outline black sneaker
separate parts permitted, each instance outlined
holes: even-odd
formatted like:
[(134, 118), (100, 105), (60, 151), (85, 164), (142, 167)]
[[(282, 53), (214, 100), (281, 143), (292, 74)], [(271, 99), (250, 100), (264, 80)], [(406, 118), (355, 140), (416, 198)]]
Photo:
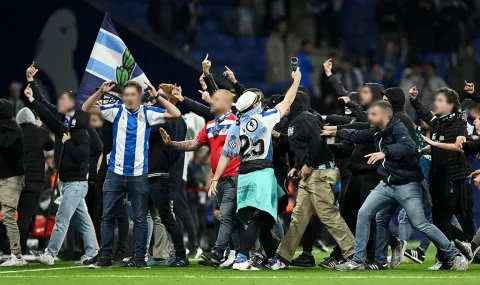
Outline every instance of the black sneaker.
[(216, 268), (220, 265), (222, 261), (222, 257), (216, 254), (217, 253), (207, 252), (203, 252), (200, 257), (209, 265), (207, 266), (212, 266), (215, 268)]
[(251, 265), (259, 269), (261, 269), (265, 268), (266, 265), (268, 265), (268, 260), (262, 255), (258, 253), (252, 254), (248, 262), (250, 262)]
[(407, 257), (417, 263), (421, 264), (424, 262), (425, 258), (425, 252), (421, 249), (417, 247), (418, 248), (406, 250), (404, 254)]
[(136, 259), (133, 257), (132, 257), (128, 259), (125, 263), (120, 266), (122, 267), (136, 267)]
[(312, 254), (304, 252), (301, 252), (303, 253), (293, 260), (292, 260), (290, 265), (294, 266), (303, 267), (314, 267), (316, 263), (315, 264), (315, 260)]
[(349, 261), (346, 258), (342, 257), (336, 257), (330, 256), (326, 258), (325, 258), (323, 262), (321, 262), (318, 264), (320, 267), (327, 268), (335, 268), (336, 266), (346, 262), (347, 261)]
[(114, 255), (113, 259), (113, 263), (116, 264), (122, 264), (123, 261), (127, 256), (124, 251), (125, 250), (118, 250), (118, 248)]
[(187, 257), (184, 258), (176, 256), (174, 260), (169, 264), (169, 267), (185, 267), (191, 264), (190, 263)]
[(101, 256), (96, 259), (98, 259), (97, 262), (89, 265), (88, 268), (95, 269), (112, 268), (112, 261), (111, 257), (105, 256)]
[(147, 265), (146, 260), (145, 262), (145, 258), (135, 258), (135, 264), (136, 268), (143, 269), (150, 269), (151, 267)]
[(100, 257), (100, 253), (99, 252), (96, 256), (90, 259), (87, 259), (83, 261), (84, 266), (85, 265), (89, 265), (94, 264), (98, 261)]
[(381, 264), (375, 261), (368, 264), (365, 264), (365, 270), (386, 270), (388, 269), (388, 265), (385, 263), (386, 264)]
[(454, 258), (452, 258), (448, 260), (444, 259), (444, 262), (443, 260), (441, 267), (440, 265), (439, 270), (451, 270), (453, 266), (454, 262)]

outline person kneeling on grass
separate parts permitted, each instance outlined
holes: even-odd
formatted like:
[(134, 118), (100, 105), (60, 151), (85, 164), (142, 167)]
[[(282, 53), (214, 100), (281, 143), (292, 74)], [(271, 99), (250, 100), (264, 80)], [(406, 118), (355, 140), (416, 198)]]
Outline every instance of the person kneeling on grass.
[(209, 190), (209, 195), (217, 193), (217, 184), (232, 157), (240, 157), (237, 198), (237, 213), (240, 220), (247, 225), (236, 260), (233, 266), (233, 270), (261, 270), (256, 265), (248, 260), (248, 255), (258, 237), (271, 264), (277, 264), (274, 251), (271, 230), (277, 217), (277, 200), (285, 193), (277, 184), (273, 169), (273, 147), (271, 134), (274, 127), (287, 112), (295, 98), (301, 77), (302, 76), (298, 68), (292, 75), (294, 82), (286, 94), (284, 100), (273, 109), (262, 112), (259, 96), (252, 92), (245, 92), (235, 104), (238, 112), (236, 125), (229, 129), (225, 145)]

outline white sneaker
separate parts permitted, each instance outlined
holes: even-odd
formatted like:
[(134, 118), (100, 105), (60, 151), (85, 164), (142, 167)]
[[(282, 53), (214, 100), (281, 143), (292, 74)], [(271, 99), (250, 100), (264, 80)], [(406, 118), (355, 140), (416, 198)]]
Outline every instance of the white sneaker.
[(84, 265), (84, 261), (90, 260), (91, 259), (95, 257), (90, 257), (86, 255), (83, 255), (80, 259), (80, 260), (75, 262), (75, 265)]
[(234, 250), (230, 250), (229, 254), (224, 262), (219, 265), (219, 267), (224, 269), (228, 269), (232, 268), (233, 265), (235, 261), (236, 253)]
[(428, 270), (439, 270), (441, 268), (442, 264), (442, 262), (441, 262), (437, 260), (436, 260), (435, 264), (429, 267), (428, 266)]
[(48, 265), (54, 265), (54, 258), (51, 254), (47, 253), (43, 253), (35, 257), (35, 260), (43, 264)]
[(459, 255), (454, 258), (454, 264), (456, 268), (457, 271), (466, 271), (468, 268), (469, 262), (466, 257), (462, 255)]
[(258, 268), (252, 265), (250, 261), (245, 258), (238, 256), (240, 257), (237, 257), (232, 267), (233, 270), (238, 270), (242, 271), (251, 270), (260, 270), (260, 268)]
[(4, 267), (17, 266), (24, 266), (28, 264), (23, 258), (22, 256), (19, 258), (17, 258), (13, 253), (9, 258), (8, 260), (1, 264), (0, 265), (0, 266)]
[(276, 257), (272, 257), (274, 258), (269, 259), (268, 269), (269, 268), (272, 270), (285, 270), (289, 268), (289, 266), (285, 264), (277, 258)]
[(199, 246), (196, 251), (196, 253), (194, 257), (195, 259), (199, 259), (203, 252), (203, 251)]

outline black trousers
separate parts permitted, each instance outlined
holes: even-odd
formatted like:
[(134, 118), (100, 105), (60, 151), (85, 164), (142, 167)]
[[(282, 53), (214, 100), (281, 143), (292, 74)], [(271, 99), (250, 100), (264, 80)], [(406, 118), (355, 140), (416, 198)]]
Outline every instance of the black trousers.
[(186, 183), (182, 178), (180, 184), (180, 185), (176, 183), (171, 189), (175, 189), (172, 191), (177, 191), (177, 192), (174, 198), (174, 212), (179, 223), (180, 227), (180, 232), (183, 237), (184, 230), (187, 232), (189, 244), (190, 249), (197, 249), (199, 242), (197, 235), (197, 229), (195, 225), (194, 219), (187, 200), (186, 193)]
[[(91, 189), (89, 184), (89, 192), (90, 196), (89, 199), (92, 206), (87, 204), (94, 226), (98, 242), (101, 241), (101, 221), (103, 209), (103, 187), (107, 173), (99, 171), (97, 175), (92, 194), (90, 194)], [(129, 221), (125, 203), (124, 204), (124, 199), (120, 199), (116, 205), (116, 217), (118, 233), (118, 239), (116, 245), (115, 257), (120, 259), (128, 256), (126, 246), (129, 233)], [(90, 207), (94, 208), (91, 211)]]
[(275, 256), (276, 247), (274, 245), (272, 234), (272, 229), (274, 224), (274, 220), (272, 216), (268, 213), (254, 208), (252, 208), (252, 216), (243, 235), (239, 251), (242, 254), (248, 257), (250, 251), (254, 246), (256, 240), (259, 239), (262, 246), (268, 258)]
[[(449, 240), (456, 239), (464, 241), (470, 241), (471, 239), (468, 235), (461, 230), (451, 225), (452, 217), (457, 213), (461, 212), (461, 199), (466, 197), (462, 194), (466, 186), (464, 181), (456, 181), (452, 183), (448, 174), (444, 172), (432, 171), (430, 175), (430, 192), (432, 199), (432, 222)], [(437, 258), (442, 262), (444, 258), (444, 254), (437, 250)]]
[(185, 247), (183, 241), (183, 237), (181, 233), (176, 219), (173, 213), (172, 198), (172, 192), (176, 190), (171, 188), (168, 182), (168, 178), (158, 177), (150, 177), (149, 180), (149, 194), (151, 202), (154, 204), (158, 211), (163, 224), (166, 228), (169, 234), (171, 235), (174, 246), (176, 256), (183, 258), (186, 258), (186, 254)]
[(464, 215), (458, 215), (457, 217), (462, 227), (463, 231), (464, 232), (468, 235), (473, 237), (476, 233), (475, 229), (474, 216), (473, 211), (474, 203), (473, 190), (470, 184), (466, 183), (466, 207)]
[(27, 182), (24, 187), (22, 191), (20, 196), (17, 210), (18, 214), (17, 224), (19, 229), (20, 237), (20, 242), (22, 254), (26, 254), (26, 245), (28, 237), (30, 232), (31, 226), (31, 221), (34, 215), (38, 208), (39, 201), (43, 187), (43, 182), (34, 183), (36, 182)]

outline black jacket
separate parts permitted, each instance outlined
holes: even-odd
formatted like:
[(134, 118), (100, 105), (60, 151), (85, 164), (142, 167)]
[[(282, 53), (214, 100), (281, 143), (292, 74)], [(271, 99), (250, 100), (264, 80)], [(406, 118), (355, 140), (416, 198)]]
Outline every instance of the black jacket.
[(14, 105), (8, 100), (4, 99), (0, 99), (0, 179), (3, 179), (16, 176), (20, 176), (25, 174), (24, 161), (24, 143), (22, 131), (20, 127), (13, 118)]
[[(176, 150), (169, 148), (169, 155), (171, 166), (169, 170), (169, 181), (174, 181), (172, 182), (178, 183), (182, 180), (183, 175), (185, 159), (185, 152)], [(172, 131), (170, 136), (173, 141), (184, 141), (186, 136), (187, 128), (185, 121), (183, 117), (179, 117), (174, 119), (170, 120), (172, 125)]]
[[(25, 152), (24, 162), (26, 174), (25, 179), (25, 183), (37, 183), (35, 182), (43, 183), (45, 179), (45, 158), (44, 151), (51, 151), (54, 147), (54, 142), (47, 131), (44, 129), (35, 125), (35, 116), (29, 108), (23, 108), (17, 113), (16, 120), (22, 129), (24, 141), (24, 154)], [(43, 190), (39, 188), (38, 191)]]
[(149, 177), (168, 177), (169, 170), (172, 163), (170, 156), (172, 153), (171, 151), (172, 149), (165, 145), (163, 141), (159, 132), (159, 128), (163, 128), (168, 134), (172, 134), (172, 124), (170, 120), (166, 120), (166, 122), (162, 124), (156, 125), (151, 126), (150, 136), (149, 141), (149, 152), (148, 156), (149, 158), (148, 163)]
[(378, 174), (385, 183), (395, 185), (401, 185), (413, 182), (420, 182), (424, 179), (418, 162), (419, 159), (415, 142), (410, 137), (407, 129), (404, 124), (397, 119), (393, 118), (388, 124), (382, 132), (375, 133), (374, 129), (360, 130), (345, 129), (337, 131), (337, 136), (342, 139), (357, 143), (362, 143), (374, 141), (375, 145), (375, 152), (387, 151), (386, 157), (379, 165), (377, 169)]
[[(67, 126), (56, 118), (45, 106), (35, 99), (30, 105), (39, 117), (51, 131), (55, 133), (55, 152), (57, 152), (57, 148), (61, 152), (63, 146), (63, 157), (60, 152), (55, 154), (55, 161), (57, 168), (60, 164), (59, 173), (60, 180), (64, 182), (81, 181), (87, 181), (87, 175), (89, 171), (90, 139), (87, 131), (87, 127), (89, 123), (89, 114), (81, 111), (76, 111)], [(68, 132), (71, 134), (71, 139), (66, 141), (62, 147), (62, 136)]]
[[(34, 99), (43, 105), (57, 120), (61, 122), (65, 122), (66, 117), (58, 112), (56, 106), (47, 101), (41, 92), (41, 91), (35, 81), (30, 81), (28, 83), (32, 89)], [(98, 156), (102, 153), (103, 146), (102, 142), (95, 129), (88, 123), (87, 128), (88, 134), (90, 138), (90, 152)], [(55, 143), (54, 153), (55, 157), (55, 162), (57, 166), (58, 164), (62, 148), (63, 146), (61, 142), (62, 135), (58, 136), (56, 134), (55, 142), (59, 141), (61, 143)]]

